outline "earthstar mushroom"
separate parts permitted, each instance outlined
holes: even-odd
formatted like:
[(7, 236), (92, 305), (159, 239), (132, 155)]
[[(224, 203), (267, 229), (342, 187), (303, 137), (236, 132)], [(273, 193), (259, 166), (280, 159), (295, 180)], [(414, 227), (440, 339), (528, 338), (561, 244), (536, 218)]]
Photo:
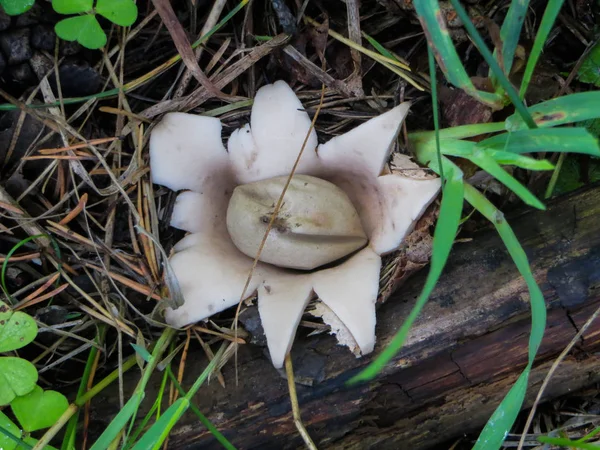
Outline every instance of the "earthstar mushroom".
[[(336, 320), (336, 329), (344, 328), (345, 342), (363, 355), (372, 351), (375, 343), (375, 305), (378, 294), (382, 255), (396, 251), (407, 234), (440, 190), (439, 178), (419, 179), (389, 170), (386, 165), (396, 137), (410, 105), (404, 103), (319, 146), (313, 129), (306, 146), (246, 291), (248, 297), (257, 293), (259, 312), (274, 367), (280, 368), (292, 344), (299, 322), (309, 301), (315, 296), (327, 306)], [(150, 134), (150, 159), (153, 182), (181, 192), (177, 198), (170, 225), (190, 233), (175, 245), (170, 263), (184, 298), (184, 304), (175, 310), (167, 308), (165, 316), (170, 326), (181, 327), (204, 319), (238, 303), (259, 245), (283, 188), (310, 127), (310, 119), (292, 89), (283, 80), (259, 89), (252, 108), (250, 124), (232, 132), (225, 150), (221, 138), (221, 122), (216, 118), (180, 113), (168, 113)]]

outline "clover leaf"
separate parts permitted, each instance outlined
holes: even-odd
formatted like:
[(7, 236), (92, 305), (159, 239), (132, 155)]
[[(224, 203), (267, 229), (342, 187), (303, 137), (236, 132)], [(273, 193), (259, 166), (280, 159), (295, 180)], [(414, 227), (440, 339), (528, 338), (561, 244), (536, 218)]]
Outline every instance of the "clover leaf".
[(98, 0), (96, 4), (96, 12), (117, 25), (124, 26), (129, 26), (133, 24), (137, 17), (138, 10), (136, 4), (131, 0)]
[(18, 349), (23, 347), (33, 341), (38, 331), (37, 325), (31, 316), (22, 312), (13, 312), (6, 303), (0, 301), (0, 353)]
[(49, 427), (55, 424), (68, 407), (69, 403), (65, 396), (58, 392), (49, 390), (45, 391), (39, 386), (35, 386), (33, 390), (26, 395), (15, 398), (11, 404), (11, 408), (23, 429), (28, 432), (31, 432)]
[(77, 41), (83, 46), (90, 49), (98, 49), (104, 46), (107, 42), (107, 38), (98, 21), (93, 15), (88, 14), (72, 17), (62, 20), (55, 25), (55, 33), (61, 38), (67, 41)]
[(8, 16), (12, 16), (22, 14), (30, 9), (34, 4), (36, 0), (0, 0), (0, 4)]
[(34, 365), (27, 360), (15, 357), (0, 357), (0, 406), (6, 405), (19, 396), (25, 395), (32, 391), (35, 386), (38, 379), (38, 374)]

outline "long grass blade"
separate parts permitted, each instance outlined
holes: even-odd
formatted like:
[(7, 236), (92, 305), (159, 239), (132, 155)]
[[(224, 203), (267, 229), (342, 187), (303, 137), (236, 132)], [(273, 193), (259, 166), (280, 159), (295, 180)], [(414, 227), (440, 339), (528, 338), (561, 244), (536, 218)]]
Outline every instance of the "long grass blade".
[(536, 128), (536, 125), (529, 112), (521, 100), (512, 84), (501, 68), (491, 52), (487, 47), (483, 39), (471, 21), (467, 13), (459, 0), (451, 0), (452, 5), (463, 22), (467, 31), (477, 46), (480, 52), (494, 74), (499, 84), (507, 95), (517, 111), (517, 113), (522, 119), (528, 128)]
[[(433, 252), (431, 260), (431, 267), (423, 289), (410, 313), (392, 340), (379, 356), (362, 371), (350, 380), (349, 384), (369, 380), (376, 376), (384, 367), (398, 352), (402, 347), (412, 326), (427, 302), (443, 270), (458, 230), (463, 204), (463, 192), (464, 186), (462, 173), (458, 167), (451, 163), (444, 166), (444, 172), (446, 179), (443, 192), (439, 218), (435, 229), (433, 241)], [(430, 165), (439, 173), (440, 169), (437, 165), (435, 158)], [(431, 157), (436, 158), (435, 154)]]
[(569, 128), (560, 128), (544, 129), (526, 130), (500, 134), (484, 140), (475, 145), (480, 149), (487, 149), (502, 150), (515, 153), (530, 153), (544, 151), (548, 152), (575, 153), (585, 154), (600, 157), (600, 149), (598, 139), (596, 138), (583, 127), (573, 127)]
[[(559, 97), (540, 103), (528, 108), (528, 110), (538, 127), (545, 128), (592, 119), (600, 118), (600, 91), (589, 91), (587, 92), (577, 93)], [(521, 117), (517, 114), (513, 114), (505, 120), (505, 127), (507, 131), (515, 131), (526, 129), (527, 126)]]
[(529, 342), (528, 361), (527, 365), (517, 381), (510, 390), (487, 423), (473, 450), (487, 450), (499, 448), (513, 425), (522, 406), (527, 388), (528, 377), (536, 355), (543, 338), (546, 325), (546, 308), (543, 295), (532, 273), (527, 257), (516, 236), (501, 212), (482, 194), (472, 186), (465, 185), (465, 199), (493, 224), (504, 243), (510, 255), (526, 283), (529, 292), (532, 317), (532, 327)]
[(564, 0), (549, 0), (543, 16), (531, 51), (527, 62), (522, 81), (519, 92), (519, 98), (524, 99), (536, 65), (558, 14), (563, 4)]
[(468, 158), (470, 160), (495, 178), (516, 194), (519, 198), (525, 202), (526, 204), (541, 210), (545, 210), (545, 205), (532, 193), (511, 175), (502, 168), (493, 158), (484, 151), (478, 151)]
[(463, 65), (450, 36), (438, 1), (434, 0), (421, 0), (413, 3), (423, 29), (424, 29), (427, 39), (435, 54), (438, 65), (446, 77), (448, 81), (457, 87), (462, 89), (470, 95), (491, 106), (498, 106), (502, 98), (495, 94), (482, 91), (475, 88)]
[(132, 417), (137, 411), (144, 397), (144, 391), (136, 391), (130, 398), (119, 412), (92, 446), (90, 450), (103, 450), (109, 448), (110, 445), (123, 429), (125, 428)]
[(180, 398), (170, 406), (133, 447), (132, 450), (147, 450), (160, 448), (179, 419), (187, 410), (191, 403), (191, 399), (213, 371), (219, 363), (227, 347), (224, 343), (214, 357), (200, 375), (185, 396)]
[[(529, 0), (521, 0), (519, 1), (512, 1), (505, 18), (500, 31), (500, 36), (502, 44), (501, 52), (501, 56), (503, 64), (504, 74), (509, 75), (514, 61), (514, 57), (521, 33), (522, 27), (529, 5)], [(495, 73), (491, 70), (490, 76), (495, 87), (497, 84), (497, 78)]]

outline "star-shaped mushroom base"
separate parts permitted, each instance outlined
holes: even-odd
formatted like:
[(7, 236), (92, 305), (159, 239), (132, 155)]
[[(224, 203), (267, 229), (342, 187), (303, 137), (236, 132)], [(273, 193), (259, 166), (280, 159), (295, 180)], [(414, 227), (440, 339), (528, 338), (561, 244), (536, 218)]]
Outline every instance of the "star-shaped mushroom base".
[[(291, 88), (285, 82), (279, 81), (258, 90), (251, 113), (251, 123), (233, 132), (225, 150), (221, 135), (221, 122), (215, 118), (179, 113), (168, 113), (152, 132), (150, 142), (151, 171), (153, 182), (181, 192), (177, 198), (170, 225), (190, 233), (175, 245), (170, 261), (185, 303), (177, 309), (166, 309), (166, 320), (171, 326), (180, 327), (197, 322), (238, 303), (253, 264), (252, 258), (241, 252), (232, 241), (227, 226), (227, 212), (232, 193), (237, 186), (289, 175), (311, 125), (309, 117)], [(245, 296), (258, 295), (258, 308), (274, 367), (280, 368), (291, 346), (303, 312), (311, 298), (317, 296), (344, 326), (354, 345), (363, 355), (372, 352), (375, 342), (375, 305), (378, 293), (382, 255), (397, 250), (405, 237), (441, 188), (439, 179), (411, 178), (400, 172), (394, 172), (386, 165), (398, 133), (410, 105), (404, 103), (319, 146), (316, 133), (312, 130), (295, 174), (309, 175), (332, 183), (344, 191), (356, 209), (368, 240), (368, 245), (335, 265), (309, 271), (296, 271), (263, 262), (256, 264)]]

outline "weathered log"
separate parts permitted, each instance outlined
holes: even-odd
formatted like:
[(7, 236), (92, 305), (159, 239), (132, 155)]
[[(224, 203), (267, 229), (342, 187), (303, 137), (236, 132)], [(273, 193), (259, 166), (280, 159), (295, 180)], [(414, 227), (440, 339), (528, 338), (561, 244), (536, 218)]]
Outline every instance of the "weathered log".
[[(344, 383), (368, 364), (373, 356), (356, 359), (331, 336), (297, 337), (293, 352), (297, 377), (313, 384), (297, 386), (304, 422), (319, 448), (354, 449), (422, 449), (435, 447), (442, 440), (478, 430), (497, 406), (526, 363), (530, 322), (527, 289), (494, 229), (477, 232), (471, 241), (456, 244), (441, 281), (419, 319), (401, 353), (372, 382), (349, 388)], [(530, 405), (550, 365), (600, 303), (600, 187), (595, 186), (552, 201), (545, 212), (525, 210), (508, 218), (529, 258), (548, 305), (548, 328), (532, 374), (526, 403)], [(236, 387), (233, 363), (223, 369), (228, 388), (224, 389), (214, 380), (201, 389), (195, 400), (198, 406), (239, 449), (282, 449), (303, 447), (292, 421), (285, 379), (272, 366), (264, 349), (247, 344), (239, 349), (239, 383)], [(600, 358), (591, 352), (600, 345), (600, 323), (595, 323), (556, 373), (545, 394), (546, 400), (600, 381)], [(378, 312), (376, 355), (388, 343), (410, 310), (427, 274), (425, 270), (410, 279)], [(180, 421), (170, 438), (169, 449), (210, 449), (221, 447), (191, 413)], [(117, 412), (117, 391), (106, 391), (104, 400), (93, 400), (95, 425), (102, 429)], [(188, 387), (207, 364), (203, 353), (198, 350), (188, 356), (184, 384)], [(158, 389), (158, 379), (149, 388), (147, 399)], [(127, 386), (130, 390), (137, 377), (127, 376)]]

